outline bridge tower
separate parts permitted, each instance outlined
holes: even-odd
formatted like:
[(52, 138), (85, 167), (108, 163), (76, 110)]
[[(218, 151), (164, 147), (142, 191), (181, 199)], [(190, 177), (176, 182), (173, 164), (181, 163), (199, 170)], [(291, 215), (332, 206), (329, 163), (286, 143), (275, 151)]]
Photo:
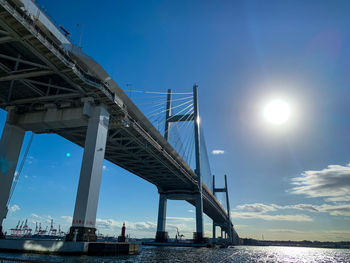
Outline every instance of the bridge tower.
[(195, 84), (193, 87), (194, 113), (188, 114), (178, 114), (172, 115), (172, 93), (171, 89), (168, 89), (167, 99), (166, 106), (166, 117), (164, 134), (164, 138), (169, 142), (169, 132), (171, 123), (173, 122), (194, 121), (195, 152), (195, 157), (196, 165), (195, 172), (197, 176), (198, 187), (196, 191), (194, 196), (185, 195), (181, 193), (178, 195), (173, 193), (169, 194), (160, 192), (158, 214), (157, 228), (156, 239), (157, 242), (167, 242), (168, 238), (168, 234), (165, 230), (166, 220), (166, 213), (167, 199), (170, 199), (170, 196), (177, 199), (186, 199), (190, 198), (195, 200), (196, 212), (196, 231), (194, 234), (194, 242), (203, 242), (203, 207), (202, 184), (201, 171), (200, 148), (200, 118), (198, 102), (198, 86)]
[(227, 209), (227, 222), (226, 226), (216, 224), (216, 222), (213, 222), (213, 238), (215, 242), (216, 234), (216, 226), (220, 226), (221, 228), (221, 237), (222, 235), (223, 229), (225, 229), (225, 237), (227, 236), (229, 243), (233, 243), (235, 238), (233, 226), (231, 222), (230, 211), (229, 196), (228, 192), (227, 175), (224, 176), (225, 183), (225, 187), (223, 188), (216, 188), (215, 185), (215, 177), (213, 174), (213, 191), (214, 195), (218, 192), (224, 192), (225, 194)]
[(196, 203), (196, 233), (194, 238), (196, 242), (202, 242), (203, 238), (203, 206), (202, 183), (201, 165), (200, 150), (200, 118), (198, 100), (198, 87), (196, 84), (193, 86), (194, 106), (194, 124), (195, 146), (195, 155), (196, 165), (195, 172), (197, 176), (198, 186), (198, 193), (196, 196), (195, 205)]

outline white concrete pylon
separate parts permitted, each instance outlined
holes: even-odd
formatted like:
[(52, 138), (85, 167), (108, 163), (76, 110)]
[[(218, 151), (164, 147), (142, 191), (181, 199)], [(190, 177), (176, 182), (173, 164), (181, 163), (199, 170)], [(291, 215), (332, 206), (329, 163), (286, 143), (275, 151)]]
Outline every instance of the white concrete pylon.
[(109, 115), (108, 111), (102, 106), (92, 107), (91, 116), (89, 120), (86, 136), (85, 145), (78, 188), (73, 219), (72, 226), (77, 227), (95, 228), (97, 210), (102, 172), (107, 138), (108, 133)]
[(1, 138), (0, 145), (0, 226), (2, 226), (3, 221), (6, 217), (8, 209), (7, 210), (7, 205), (13, 180), (15, 174), (18, 161), (25, 133), (23, 129), (11, 124), (7, 120), (5, 124)]

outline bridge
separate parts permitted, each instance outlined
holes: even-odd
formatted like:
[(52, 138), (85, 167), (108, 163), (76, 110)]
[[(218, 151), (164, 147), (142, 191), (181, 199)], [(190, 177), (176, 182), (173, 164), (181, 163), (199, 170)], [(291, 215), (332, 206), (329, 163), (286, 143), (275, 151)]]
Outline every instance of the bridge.
[[(7, 111), (7, 118), (0, 143), (0, 157), (2, 161), (0, 169), (0, 229), (8, 211), (7, 207), (25, 132), (31, 131), (37, 134), (46, 133), (55, 133), (84, 148), (83, 157), (72, 225), (66, 239), (79, 241), (96, 240), (96, 217), (103, 164), (104, 158), (155, 185), (159, 193), (159, 204), (156, 241), (166, 242), (168, 237), (165, 229), (167, 199), (184, 200), (196, 207), (196, 231), (193, 238), (197, 242), (203, 242), (203, 212), (213, 220), (213, 235), (217, 226), (226, 233), (228, 241), (233, 244), (238, 243), (238, 236), (230, 219), (227, 180), (224, 188), (215, 188), (214, 176), (212, 188), (203, 182), (203, 162), (201, 156), (202, 139), (198, 99), (198, 86), (193, 86), (193, 111), (185, 114), (171, 114), (172, 102), (172, 90), (167, 91), (167, 105), (165, 126), (163, 136), (158, 130), (100, 65), (71, 43), (65, 30), (60, 30), (32, 1), (20, 0), (0, 0), (0, 107)], [(191, 167), (169, 142), (170, 123), (183, 121), (192, 122), (195, 141), (195, 170)], [(217, 191), (226, 193), (226, 208), (219, 202), (216, 196)]]

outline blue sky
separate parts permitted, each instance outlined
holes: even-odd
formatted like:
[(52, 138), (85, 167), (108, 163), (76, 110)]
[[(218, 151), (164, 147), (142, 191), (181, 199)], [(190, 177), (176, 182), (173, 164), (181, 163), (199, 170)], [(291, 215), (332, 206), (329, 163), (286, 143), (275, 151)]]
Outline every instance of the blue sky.
[[(350, 44), (349, 21), (350, 3), (345, 1), (227, 1), (105, 1), (98, 5), (93, 1), (42, 1), (37, 1), (57, 23), (72, 33), (71, 41), (78, 44), (80, 30), (75, 24), (84, 24), (82, 43), (83, 50), (99, 62), (122, 88), (126, 89), (129, 83), (134, 90), (165, 91), (170, 88), (178, 92), (191, 92), (193, 83), (199, 83), (199, 103), (208, 151), (223, 150), (223, 154), (210, 154), (211, 168), (219, 184), (223, 184), (223, 175), (228, 174), (232, 217), (240, 236), (270, 239), (350, 240), (350, 176), (349, 157), (350, 99), (348, 88), (350, 81)], [(36, 135), (11, 204), (13, 208), (5, 222), (5, 229), (14, 226), (18, 220), (28, 218), (32, 221), (44, 221), (52, 217), (67, 229), (73, 212), (82, 155), (81, 148), (55, 135)], [(98, 213), (99, 231), (113, 233), (119, 230), (121, 222), (126, 221), (132, 236), (154, 237), (158, 202), (156, 187), (106, 161), (102, 182)], [(193, 207), (183, 201), (169, 201), (167, 229), (173, 236), (176, 224), (189, 238), (195, 229)], [(262, 116), (264, 105), (273, 98), (282, 98), (290, 104), (292, 111), (291, 119), (285, 124), (277, 127), (266, 122)], [(211, 231), (210, 220), (206, 218), (207, 235)], [(1, 129), (5, 119), (5, 113), (1, 111)]]

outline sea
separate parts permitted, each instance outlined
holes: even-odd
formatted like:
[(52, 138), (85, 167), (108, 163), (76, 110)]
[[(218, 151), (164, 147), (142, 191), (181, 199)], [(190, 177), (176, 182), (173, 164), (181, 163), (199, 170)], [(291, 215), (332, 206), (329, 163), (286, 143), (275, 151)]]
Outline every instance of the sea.
[(5, 253), (0, 253), (0, 258), (21, 259), (46, 262), (70, 262), (85, 263), (89, 262), (100, 263), (118, 263), (157, 262), (161, 263), (184, 262), (194, 263), (201, 262), (218, 263), (229, 262), (260, 262), (264, 263), (269, 262), (302, 262), (309, 263), (313, 262), (317, 263), (344, 262), (350, 263), (350, 249), (337, 249), (315, 248), (268, 246), (263, 247), (253, 246), (238, 246), (230, 248), (191, 248), (157, 247), (141, 247), (138, 255), (120, 256), (65, 256), (38, 254), (27, 254)]

